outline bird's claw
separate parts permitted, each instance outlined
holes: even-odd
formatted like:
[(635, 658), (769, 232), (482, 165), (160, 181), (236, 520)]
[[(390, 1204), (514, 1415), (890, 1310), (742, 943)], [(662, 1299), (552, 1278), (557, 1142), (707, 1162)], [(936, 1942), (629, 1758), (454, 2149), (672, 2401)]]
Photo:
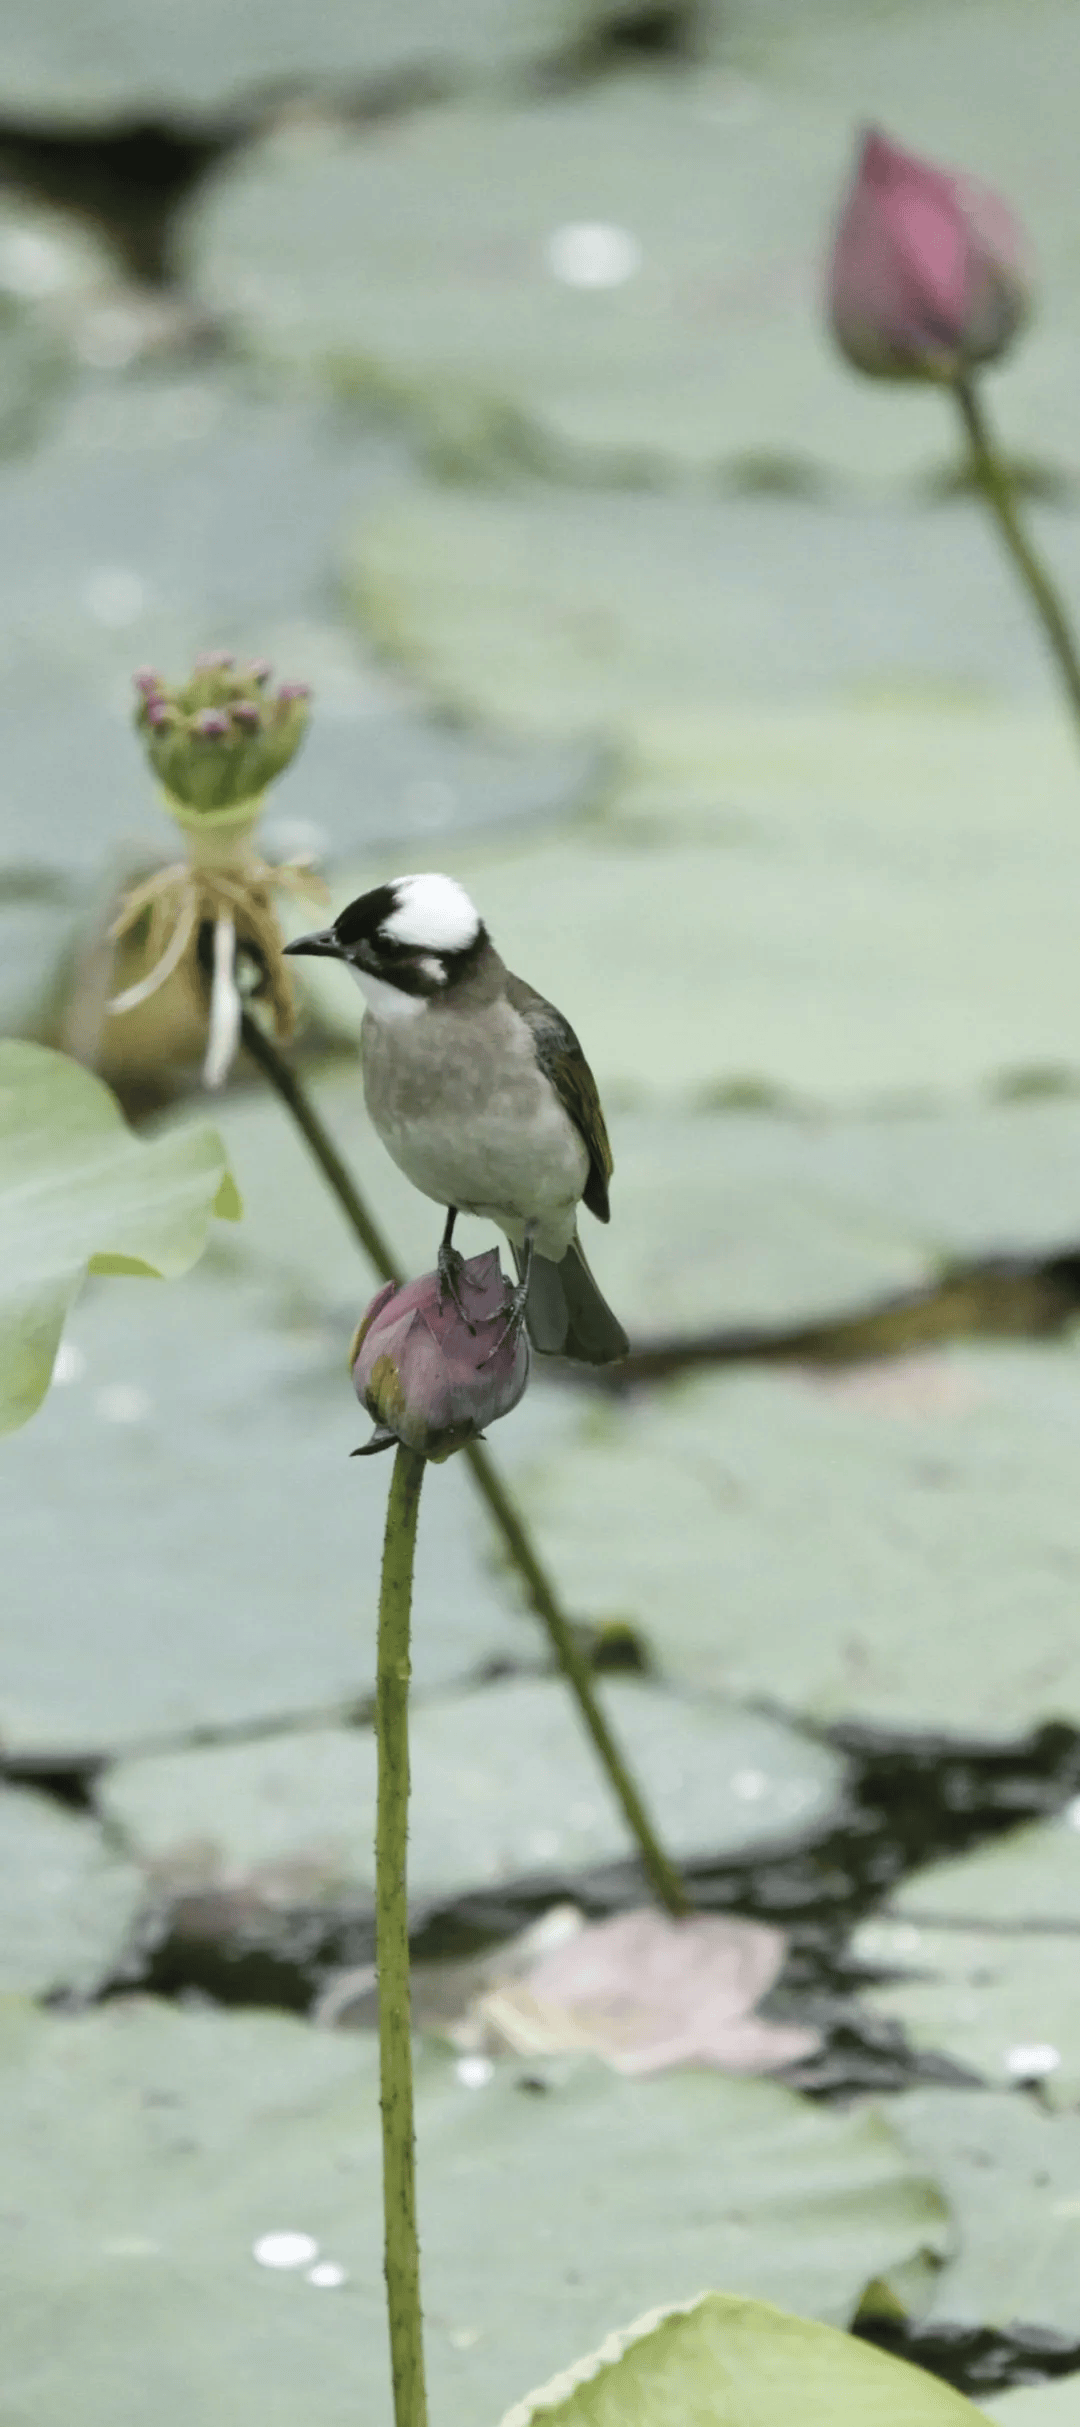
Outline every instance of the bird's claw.
[(525, 1322), (529, 1283), (527, 1277), (509, 1292), (502, 1308), (497, 1313), (481, 1318), (484, 1324), (502, 1323), (502, 1327), (491, 1349), (480, 1362), (486, 1364), (494, 1359), (508, 1341), (519, 1337)]
[(465, 1265), (465, 1259), (453, 1246), (445, 1243), (440, 1246), (437, 1257), (438, 1293), (439, 1312), (443, 1311), (448, 1302), (460, 1317), (471, 1334), (475, 1335), (477, 1327), (468, 1314), (461, 1295), (460, 1281)]

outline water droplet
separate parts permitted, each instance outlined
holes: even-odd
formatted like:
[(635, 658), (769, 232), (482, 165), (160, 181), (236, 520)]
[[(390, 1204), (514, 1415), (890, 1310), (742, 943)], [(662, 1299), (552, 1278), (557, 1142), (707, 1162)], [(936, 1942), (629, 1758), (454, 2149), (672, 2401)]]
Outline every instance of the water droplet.
[(309, 2283), (318, 2288), (339, 2288), (347, 2279), (347, 2270), (338, 2262), (327, 2260), (319, 2262), (308, 2269), (306, 2279)]
[(148, 1392), (136, 1385), (114, 1384), (99, 1390), (94, 1402), (97, 1413), (110, 1423), (129, 1425), (143, 1422), (151, 1411), (152, 1401)]
[(63, 1387), (78, 1382), (86, 1372), (86, 1359), (84, 1354), (76, 1345), (65, 1341), (59, 1347), (54, 1364), (52, 1376), (52, 1384)]
[(769, 1782), (766, 1774), (758, 1770), (745, 1770), (735, 1773), (732, 1779), (732, 1791), (743, 1800), (758, 1800), (767, 1792)]
[(465, 2055), (456, 2062), (455, 2071), (458, 2080), (466, 2088), (475, 2090), (488, 2086), (494, 2075), (494, 2063), (483, 2055)]
[(308, 2265), (318, 2258), (318, 2242), (308, 2234), (296, 2231), (276, 2231), (263, 2234), (253, 2243), (253, 2256), (260, 2265), (277, 2270), (290, 2269)]
[(84, 582), (82, 595), (85, 606), (92, 619), (110, 629), (121, 629), (136, 619), (146, 604), (146, 585), (138, 574), (127, 568), (106, 566), (95, 569)]
[(1043, 2078), (1057, 2069), (1061, 2062), (1060, 2050), (1047, 2043), (1033, 2043), (1014, 2046), (1006, 2052), (1005, 2062), (1007, 2071), (1016, 2079), (1035, 2080)]
[(558, 228), (548, 240), (545, 253), (549, 269), (563, 283), (583, 289), (601, 289), (621, 285), (633, 277), (641, 265), (642, 253), (637, 239), (627, 229), (603, 223), (571, 223)]

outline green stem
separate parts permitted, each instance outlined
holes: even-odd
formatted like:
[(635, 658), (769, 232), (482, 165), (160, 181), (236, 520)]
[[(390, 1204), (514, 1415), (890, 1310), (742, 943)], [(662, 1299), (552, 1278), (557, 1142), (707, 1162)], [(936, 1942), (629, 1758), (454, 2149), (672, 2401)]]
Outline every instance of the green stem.
[(642, 1863), (662, 1904), (674, 1915), (685, 1914), (690, 1906), (680, 1876), (660, 1844), (635, 1783), (596, 1698), (589, 1666), (573, 1627), (560, 1608), (512, 1499), (493, 1465), (479, 1445), (471, 1443), (466, 1450), (476, 1481), (523, 1579), (533, 1607), (545, 1625), (566, 1680), (577, 1701), (581, 1717), (638, 1846)]
[(379, 1613), (377, 1691), (376, 1947), (378, 1978), (386, 2284), (395, 2427), (427, 2427), (415, 2189), (415, 2154), (406, 1868), (409, 1785), (408, 1702), (410, 1675), (409, 1639), (417, 1516), (425, 1463), (421, 1454), (399, 1445), (395, 1455), (386, 1518)]
[[(521, 1515), (482, 1445), (470, 1442), (465, 1451), (476, 1485), (499, 1531), (507, 1553), (522, 1580), (529, 1603), (546, 1628), (556, 1656), (637, 1845), (644, 1868), (662, 1904), (675, 1915), (688, 1910), (688, 1900), (677, 1870), (664, 1852), (639, 1793), (597, 1701), (589, 1668), (572, 1624), (558, 1604), (554, 1588), (537, 1555)], [(242, 1043), (289, 1110), (363, 1248), (382, 1279), (401, 1283), (401, 1271), (298, 1077), (250, 1012), (245, 1011), (242, 1022)]]
[(1080, 724), (1080, 656), (1063, 601), (1028, 537), (1019, 515), (1012, 483), (989, 430), (978, 393), (972, 381), (961, 379), (955, 383), (956, 398), (969, 444), (973, 471), (1010, 555), (1029, 594), (1066, 689), (1074, 715)]
[(242, 1044), (288, 1108), (365, 1251), (382, 1279), (400, 1285), (404, 1277), (385, 1238), (368, 1210), (330, 1136), (292, 1068), (251, 1013), (243, 1011), (241, 1029)]

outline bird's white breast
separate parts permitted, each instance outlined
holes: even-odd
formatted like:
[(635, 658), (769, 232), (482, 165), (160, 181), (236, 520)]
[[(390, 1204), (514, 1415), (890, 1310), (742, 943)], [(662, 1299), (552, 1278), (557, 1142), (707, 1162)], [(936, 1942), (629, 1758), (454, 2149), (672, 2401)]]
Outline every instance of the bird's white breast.
[(583, 1140), (537, 1063), (531, 1031), (504, 999), (469, 1014), (422, 1006), (423, 1020), (384, 1019), (373, 1004), (363, 1032), (365, 1094), (372, 1120), (394, 1160), (417, 1188), (437, 1202), (494, 1219), (518, 1245), (528, 1223), (536, 1222), (538, 1251), (560, 1260), (574, 1233), (577, 1203), (587, 1178), (589, 1158)]

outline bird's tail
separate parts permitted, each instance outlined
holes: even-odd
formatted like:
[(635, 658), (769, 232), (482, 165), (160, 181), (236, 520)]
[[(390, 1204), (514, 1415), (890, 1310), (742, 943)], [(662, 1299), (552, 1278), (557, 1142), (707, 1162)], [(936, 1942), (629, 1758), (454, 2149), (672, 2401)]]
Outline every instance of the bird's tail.
[[(526, 1328), (535, 1350), (598, 1365), (615, 1361), (628, 1354), (628, 1338), (604, 1300), (591, 1273), (576, 1235), (560, 1264), (534, 1253), (526, 1309)], [(522, 1252), (514, 1250), (519, 1276), (522, 1268)]]

